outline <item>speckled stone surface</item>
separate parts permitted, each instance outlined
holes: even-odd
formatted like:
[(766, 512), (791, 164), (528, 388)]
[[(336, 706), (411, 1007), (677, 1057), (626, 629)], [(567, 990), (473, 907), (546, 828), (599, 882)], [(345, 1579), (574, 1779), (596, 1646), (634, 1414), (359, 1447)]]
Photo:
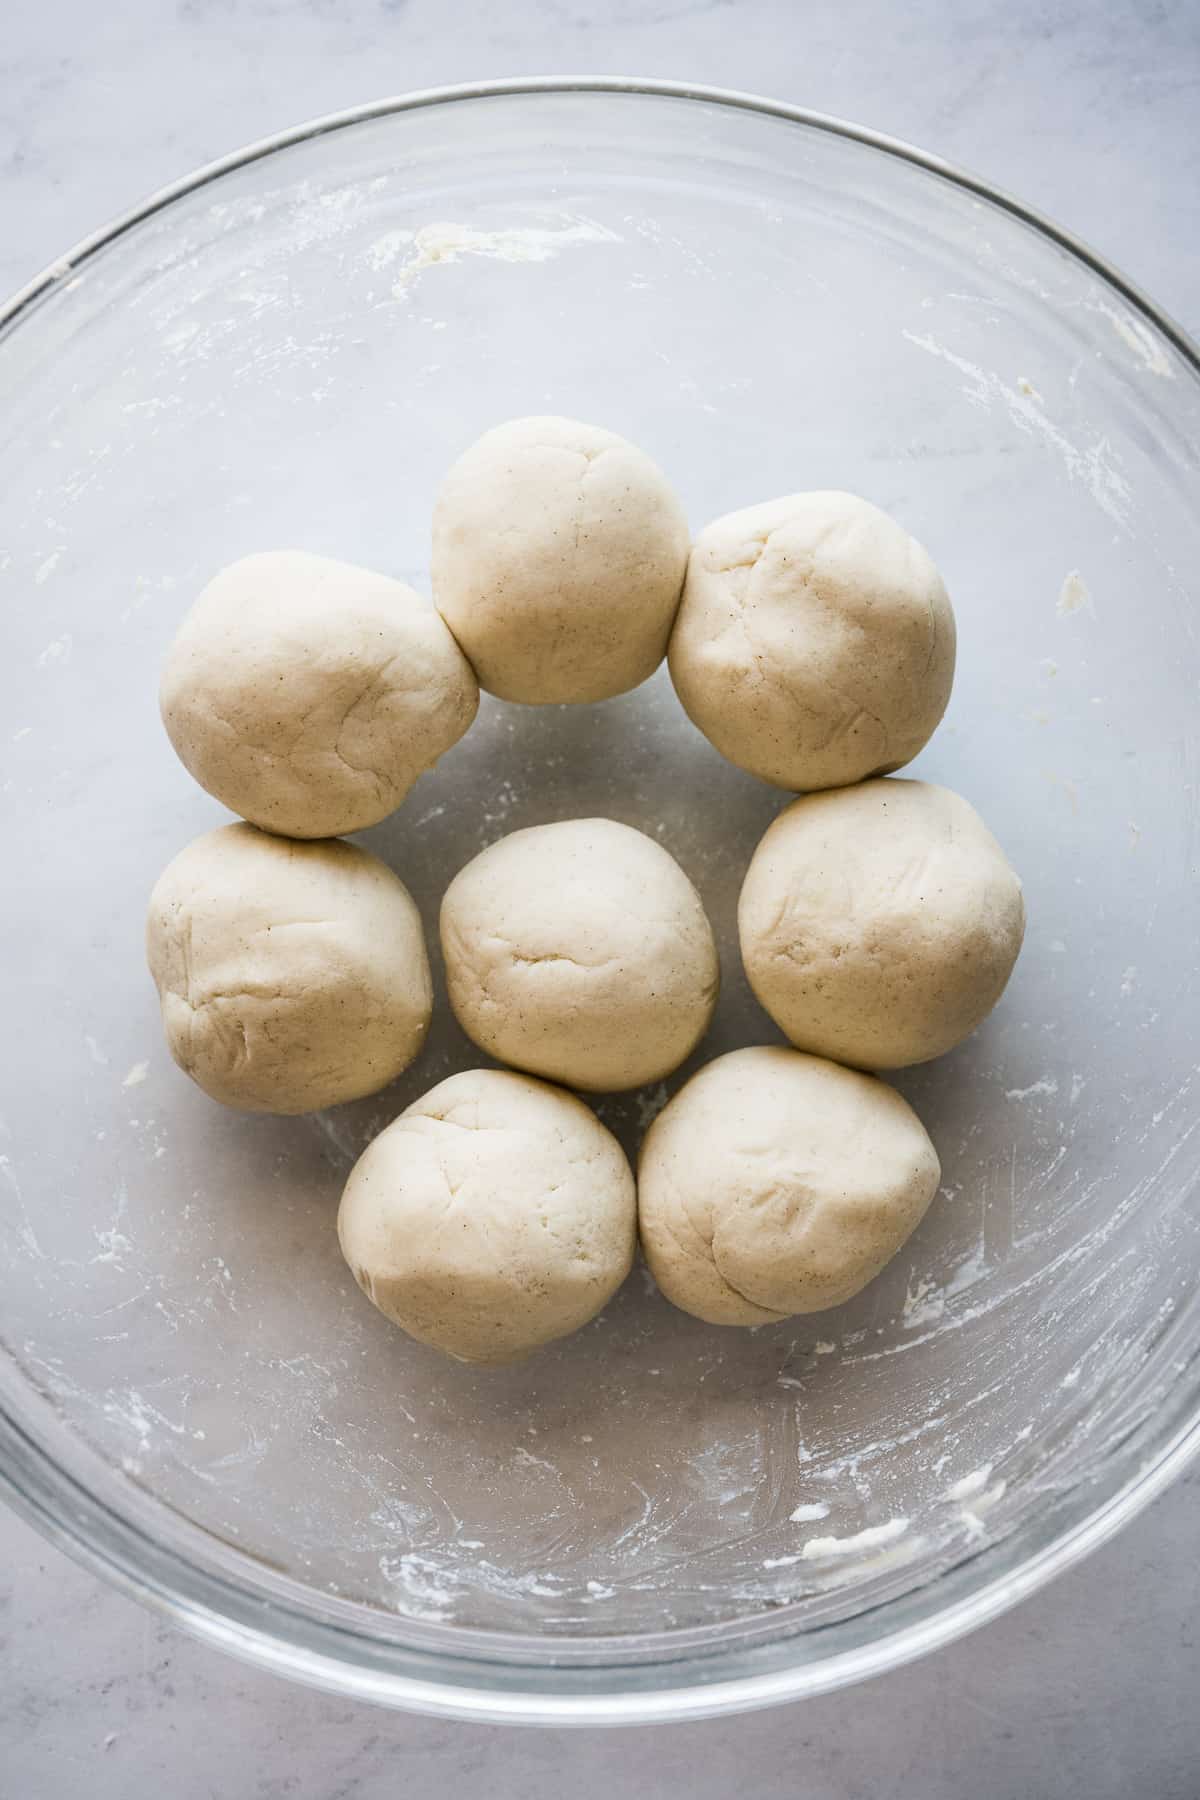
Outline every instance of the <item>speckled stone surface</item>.
[[(966, 165), (1073, 227), (1193, 331), (1200, 329), (1200, 20), (1194, 5), (913, 1), (901, 10), (876, 0), (820, 7), (768, 0), (527, 0), (519, 7), (460, 0), (123, 0), (111, 7), (61, 0), (53, 6), (9, 8), (0, 42), (0, 289), (13, 289), (93, 227), (196, 164), (305, 117), (408, 88), (521, 73), (644, 73), (753, 89), (867, 123)], [(1192, 1800), (1200, 1790), (1200, 1564), (1200, 1471), (1087, 1563), (985, 1631), (885, 1680), (795, 1708), (697, 1725), (607, 1732), (510, 1731), (392, 1715), (297, 1690), (192, 1643), (70, 1563), (7, 1513), (0, 1514), (0, 1792), (8, 1800), (151, 1800), (299, 1796), (303, 1800), (378, 1800), (397, 1794), (596, 1800), (620, 1787), (646, 1800), (785, 1800), (1064, 1796)]]

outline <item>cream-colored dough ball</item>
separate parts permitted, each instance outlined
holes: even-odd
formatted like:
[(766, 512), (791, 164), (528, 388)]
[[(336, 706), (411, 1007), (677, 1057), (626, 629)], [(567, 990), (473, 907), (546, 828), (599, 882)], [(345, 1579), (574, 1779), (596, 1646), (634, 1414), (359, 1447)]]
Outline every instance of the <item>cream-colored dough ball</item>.
[(477, 1045), (499, 1060), (584, 1090), (613, 1092), (663, 1078), (690, 1054), (709, 1025), (719, 985), (719, 965), (711, 928), (696, 890), (667, 851), (637, 830), (607, 819), (581, 819), (519, 830), (489, 847), (457, 874), (442, 900), (441, 933), (451, 1005), (463, 1028)]
[(511, 421), (485, 433), (448, 472), (438, 494), (434, 517), (432, 574), (435, 603), (471, 660), (482, 686), (505, 700), (529, 703), (596, 702), (627, 691), (648, 678), (663, 659), (687, 564), (689, 534), (682, 508), (660, 469), (647, 455), (613, 432), (555, 416)]
[(796, 800), (772, 823), (753, 855), (741, 892), (738, 922), (745, 971), (760, 1002), (797, 1048), (869, 1069), (896, 1068), (938, 1057), (972, 1032), (999, 1001), (1021, 948), (1025, 918), (1021, 884), (999, 845), (967, 801), (947, 789), (915, 781), (884, 779)]
[(152, 890), (147, 921), (147, 957), (159, 994), (166, 1040), (174, 1060), (210, 1097), (239, 1110), (297, 1114), (359, 1097), (381, 1089), (411, 1063), (423, 1045), (431, 1014), (431, 979), (419, 914), (404, 884), (377, 858), (359, 847), (335, 840), (311, 843), (276, 837), (240, 822), (194, 840), (169, 864)]
[(413, 1337), (465, 1361), (507, 1363), (582, 1327), (599, 1312), (628, 1274), (634, 1252), (636, 1203), (633, 1174), (619, 1144), (582, 1102), (557, 1087), (506, 1071), (474, 1070), (452, 1076), (425, 1095), (376, 1138), (355, 1165), (344, 1190), (337, 1223), (342, 1252), (360, 1286), (379, 1310)]
[(842, 492), (813, 492), (781, 498), (719, 518), (701, 533), (692, 550), (684, 592), (670, 643), (670, 670), (679, 698), (692, 720), (728, 760), (764, 780), (798, 791), (836, 787), (900, 768), (917, 754), (940, 722), (950, 697), (955, 661), (955, 619), (942, 579), (926, 551), (895, 520), (863, 499)]
[(718, 1057), (691, 1079), (657, 1116), (643, 1143), (638, 1172), (640, 1232), (646, 1260), (663, 1294), (678, 1307), (713, 1324), (750, 1326), (837, 1306), (854, 1296), (884, 1268), (920, 1221), (938, 1187), (939, 1157), (919, 1119), (901, 1096), (876, 1078), (792, 1050), (757, 1046)]
[(171, 646), (161, 679), (160, 706), (168, 735), (181, 760), (201, 786), (236, 813), (270, 831), (300, 838), (321, 838), (364, 829), (396, 810), (419, 777), (466, 732), (478, 709), (478, 687), (471, 668), (439, 614), (404, 584), (371, 571), (306, 553), (270, 552), (245, 557), (217, 574), (196, 601)]

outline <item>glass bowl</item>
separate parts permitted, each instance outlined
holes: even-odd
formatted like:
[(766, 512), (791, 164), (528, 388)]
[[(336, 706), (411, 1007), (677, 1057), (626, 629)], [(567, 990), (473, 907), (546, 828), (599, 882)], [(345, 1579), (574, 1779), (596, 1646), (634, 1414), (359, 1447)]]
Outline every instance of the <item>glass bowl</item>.
[[(5, 1010), (0, 1245), (4, 1481), (13, 1500), (57, 1541), (210, 1640), (291, 1675), (376, 1700), (475, 1718), (603, 1722), (688, 1717), (819, 1692), (897, 1664), (982, 1622), (1074, 1561), (1164, 1487), (1200, 1436), (1196, 856), (1200, 392), (1196, 354), (1177, 330), (1086, 250), (1021, 207), (906, 147), (807, 113), (730, 94), (618, 80), (514, 83), (421, 95), (317, 122), (203, 170), (80, 247), (10, 303), (0, 334)], [(998, 1013), (954, 1055), (898, 1078), (940, 1147), (945, 1185), (922, 1227), (888, 1271), (848, 1307), (748, 1333), (707, 1327), (663, 1303), (642, 1270), (591, 1327), (517, 1368), (473, 1372), (406, 1340), (365, 1303), (338, 1255), (333, 1219), (342, 1179), (368, 1138), (420, 1091), (478, 1058), (442, 1006), (419, 1064), (377, 1098), (297, 1121), (227, 1115), (185, 1080), (166, 1054), (141, 947), (145, 895), (166, 860), (223, 814), (173, 759), (156, 715), (156, 674), (179, 617), (216, 567), (258, 547), (298, 547), (376, 566), (427, 589), (430, 506), (441, 471), (483, 427), (537, 410), (594, 418), (645, 445), (678, 483), (693, 522), (794, 488), (849, 487), (893, 511), (934, 551), (958, 606), (961, 663), (949, 717), (912, 771), (965, 792), (1023, 873), (1031, 918), (1024, 956)], [(663, 670), (638, 692), (594, 708), (521, 709), (486, 700), (475, 728), (369, 842), (404, 875), (433, 929), (443, 886), (476, 849), (513, 827), (603, 813), (655, 832), (699, 884), (720, 934), (725, 990), (701, 1058), (776, 1034), (747, 991), (736, 949), (734, 903), (748, 855), (785, 797), (726, 765), (686, 721)], [(664, 1088), (600, 1103), (631, 1151)]]

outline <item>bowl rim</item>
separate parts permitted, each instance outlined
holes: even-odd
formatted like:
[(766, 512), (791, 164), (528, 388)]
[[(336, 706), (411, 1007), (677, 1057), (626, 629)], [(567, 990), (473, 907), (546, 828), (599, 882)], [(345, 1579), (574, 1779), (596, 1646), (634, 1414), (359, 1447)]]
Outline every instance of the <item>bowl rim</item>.
[[(39, 1430), (0, 1401), (0, 1495), (36, 1529), (79, 1562), (197, 1636), (248, 1662), (331, 1692), (398, 1708), (467, 1720), (563, 1726), (667, 1722), (743, 1711), (825, 1693), (901, 1666), (990, 1621), (1090, 1554), (1159, 1495), (1200, 1453), (1200, 1388), (1179, 1403), (1180, 1374), (1164, 1439), (1149, 1446), (1128, 1477), (1100, 1489), (1080, 1515), (1015, 1561), (1011, 1551), (1021, 1531), (964, 1557), (949, 1574), (991, 1563), (995, 1572), (948, 1603), (832, 1654), (761, 1671), (720, 1673), (721, 1652), (689, 1659), (685, 1651), (574, 1670), (574, 1683), (543, 1686), (569, 1671), (552, 1663), (554, 1640), (545, 1639), (546, 1660), (502, 1661), (440, 1650), (426, 1638), (388, 1661), (376, 1640), (239, 1586), (175, 1544), (164, 1544), (106, 1500), (85, 1469), (65, 1465), (46, 1445)], [(392, 115), (472, 101), (552, 95), (632, 96), (693, 102), (775, 119), (863, 145), (983, 199), (1066, 252), (1102, 280), (1168, 342), (1200, 380), (1200, 346), (1139, 288), (1078, 237), (998, 187), (904, 141), (808, 108), (706, 84), (614, 75), (601, 77), (541, 76), (454, 84), (388, 97), (319, 117), (259, 139), (157, 190), (55, 259), (0, 306), (0, 339), (94, 256), (147, 220), (226, 175), (301, 143)], [(587, 1686), (588, 1674), (622, 1675), (620, 1687)], [(483, 1636), (443, 1627), (440, 1634), (467, 1645)], [(496, 1679), (505, 1666), (519, 1677), (515, 1685)], [(416, 1675), (406, 1666), (415, 1660), (428, 1666)], [(804, 1634), (812, 1642), (835, 1625)], [(360, 1660), (344, 1654), (357, 1642)], [(187, 1520), (185, 1534), (203, 1532)]]
[(253, 141), (157, 189), (74, 244), (0, 304), (0, 332), (6, 331), (26, 310), (60, 282), (75, 275), (83, 263), (153, 215), (229, 173), (298, 144), (383, 117), (479, 99), (569, 94), (626, 95), (694, 101), (775, 118), (857, 143), (914, 166), (991, 203), (1068, 252), (1100, 277), (1146, 317), (1200, 376), (1200, 345), (1155, 301), (1085, 240), (1002, 188), (949, 161), (896, 137), (823, 112), (733, 88), (639, 76), (565, 76), (526, 76), (444, 85), (382, 98), (314, 118)]

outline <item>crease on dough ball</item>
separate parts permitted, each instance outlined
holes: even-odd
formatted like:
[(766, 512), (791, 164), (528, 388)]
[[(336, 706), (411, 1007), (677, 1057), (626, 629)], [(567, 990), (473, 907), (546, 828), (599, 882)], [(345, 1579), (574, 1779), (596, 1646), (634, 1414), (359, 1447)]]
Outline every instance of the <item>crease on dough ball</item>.
[(311, 843), (274, 837), (246, 824), (234, 824), (206, 834), (186, 847), (163, 871), (150, 897), (146, 935), (148, 964), (158, 990), (166, 1039), (173, 1059), (210, 1097), (239, 1110), (297, 1114), (377, 1092), (412, 1062), (424, 1043), (433, 1005), (431, 979), (419, 914), (405, 886), (379, 859), (359, 847), (336, 840)]
[(509, 1071), (475, 1070), (452, 1076), (425, 1095), (373, 1141), (350, 1173), (339, 1209), (338, 1228), (342, 1254), (371, 1303), (410, 1335), (463, 1361), (507, 1363), (580, 1328), (599, 1312), (630, 1272), (635, 1244), (636, 1201), (632, 1171), (618, 1143), (582, 1102), (557, 1087)]
[(499, 1060), (586, 1091), (612, 1092), (660, 1079), (686, 1059), (708, 1028), (717, 998), (720, 970), (712, 932), (697, 891), (666, 849), (642, 833), (609, 819), (561, 821), (512, 833), (486, 849), (454, 877), (443, 899), (440, 925), (450, 1003), (462, 1027), (477, 1045)]
[(832, 491), (791, 495), (730, 514), (705, 527), (694, 544), (668, 654), (672, 679), (686, 712), (720, 752), (740, 768), (785, 788), (809, 790), (845, 785), (902, 767), (918, 753), (939, 723), (950, 698), (955, 662), (955, 619), (942, 579), (924, 548), (883, 511), (851, 494)]
[(797, 1048), (868, 1069), (898, 1068), (931, 1059), (952, 1048), (981, 1024), (1004, 992), (1024, 939), (1025, 913), (1021, 884), (994, 837), (965, 798), (933, 784), (888, 778), (794, 800), (769, 827), (751, 859), (739, 900), (738, 925), (745, 972), (760, 1003)]
[(435, 602), (469, 657), (483, 687), (503, 699), (530, 704), (597, 702), (624, 692), (647, 679), (662, 660), (682, 588), (690, 540), (682, 508), (660, 469), (646, 454), (615, 433), (572, 420), (551, 416), (512, 420), (483, 434), (452, 467), (440, 486), (434, 513), (432, 576)]
[(646, 1259), (664, 1296), (682, 1309), (713, 1324), (752, 1326), (840, 1305), (855, 1295), (882, 1270), (922, 1219), (941, 1179), (938, 1157), (920, 1121), (902, 1097), (874, 1077), (786, 1048), (753, 1047), (719, 1057), (691, 1079), (659, 1114), (644, 1138), (638, 1171), (640, 1233)]
[(466, 732), (477, 712), (479, 687), (465, 657), (438, 612), (404, 584), (362, 568), (299, 552), (268, 552), (245, 557), (222, 571), (205, 588), (186, 617), (168, 653), (159, 690), (163, 721), (174, 748), (195, 779), (226, 806), (267, 830), (302, 838), (321, 838), (366, 828), (396, 810), (417, 780)]

